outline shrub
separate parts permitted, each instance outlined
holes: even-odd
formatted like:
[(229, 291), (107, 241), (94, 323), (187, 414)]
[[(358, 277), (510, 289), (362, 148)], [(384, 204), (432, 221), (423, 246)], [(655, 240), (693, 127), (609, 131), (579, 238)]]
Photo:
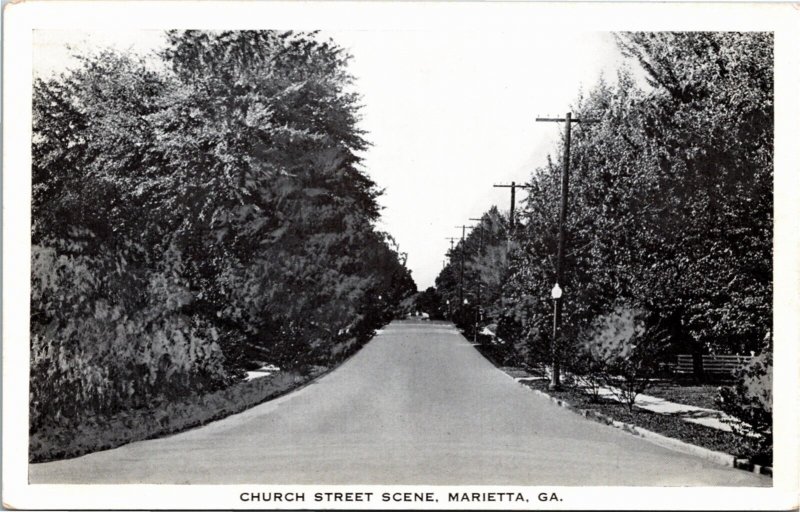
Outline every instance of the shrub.
[(219, 332), (202, 317), (181, 312), (184, 289), (161, 274), (152, 273), (150, 282), (137, 293), (148, 300), (149, 306), (133, 310), (130, 299), (114, 303), (98, 291), (103, 286), (107, 296), (118, 296), (125, 292), (123, 285), (109, 277), (97, 278), (98, 268), (103, 262), (98, 258), (60, 253), (52, 248), (33, 245), (33, 265), (30, 391), (30, 429), (35, 430), (47, 417), (63, 424), (78, 423), (82, 417), (98, 414), (110, 414), (129, 407), (140, 407), (155, 399), (179, 399), (192, 393), (214, 391), (230, 382), (223, 367), (223, 355), (216, 341)]
[(579, 360), (584, 360), (584, 377), (596, 387), (601, 382), (610, 388), (617, 398), (632, 410), (637, 396), (645, 390), (658, 369), (658, 363), (665, 347), (665, 333), (653, 321), (653, 316), (642, 310), (620, 305), (610, 313), (597, 317), (584, 332), (583, 355)]
[(723, 411), (737, 420), (729, 422), (734, 432), (740, 436), (742, 453), (752, 458), (755, 462), (767, 465), (772, 463), (773, 440), (772, 433), (772, 369), (773, 365), (771, 348), (770, 346), (737, 373), (735, 385), (721, 388), (717, 402)]
[(600, 390), (605, 381), (604, 376), (605, 364), (600, 360), (594, 357), (587, 351), (583, 351), (571, 362), (570, 368), (574, 374), (575, 383), (583, 389), (589, 396), (592, 403), (597, 403), (600, 399)]

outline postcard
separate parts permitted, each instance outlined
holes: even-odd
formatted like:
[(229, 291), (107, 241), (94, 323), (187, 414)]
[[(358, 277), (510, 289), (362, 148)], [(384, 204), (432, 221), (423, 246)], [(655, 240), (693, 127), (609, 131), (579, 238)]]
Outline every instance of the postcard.
[(31, 2), (6, 5), (4, 45), (3, 298), (3, 504), (11, 509), (789, 509), (798, 507), (798, 190), (796, 138), (800, 132), (800, 9), (790, 4), (438, 2)]

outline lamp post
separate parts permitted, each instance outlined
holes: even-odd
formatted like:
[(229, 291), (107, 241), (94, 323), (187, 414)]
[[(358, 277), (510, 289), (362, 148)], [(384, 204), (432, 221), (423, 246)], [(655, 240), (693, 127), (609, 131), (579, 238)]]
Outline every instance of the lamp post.
[(562, 299), (563, 291), (557, 282), (551, 291), (551, 295), (554, 305), (553, 330), (553, 335), (551, 345), (552, 364), (551, 379), (548, 389), (554, 390), (560, 388), (560, 364), (557, 349), (559, 330), (561, 321)]
[(566, 225), (568, 201), (570, 157), (571, 123), (598, 123), (599, 119), (573, 118), (570, 112), (563, 118), (549, 118), (537, 117), (536, 122), (565, 122), (564, 145), (563, 166), (561, 176), (561, 197), (559, 215), (557, 256), (555, 268), (556, 272), (556, 284), (553, 289), (552, 294), (554, 302), (554, 334), (552, 346), (553, 350), (553, 368), (550, 389), (556, 389), (560, 386), (559, 377), (559, 363), (556, 350), (558, 329), (561, 321), (561, 297), (562, 291), (557, 282), (563, 281), (563, 274), (565, 254), (566, 234)]
[(475, 334), (476, 344), (477, 342), (477, 335), (478, 331), (477, 330), (480, 326), (482, 324), (483, 314), (482, 305), (479, 303), (476, 309), (475, 316)]
[[(482, 300), (481, 296), (482, 288), (482, 283), (480, 277), (477, 280), (477, 303), (475, 315), (475, 320), (476, 330), (479, 325), (482, 318), (479, 316), (482, 310)], [(477, 227), (479, 231), (479, 245), (478, 254), (480, 258), (483, 254), (483, 239), (484, 229), (483, 218), (470, 218), (470, 220), (478, 222)]]
[[(476, 325), (473, 325), (473, 343), (477, 343), (477, 334)], [(463, 303), (463, 304), (465, 307), (469, 305), (469, 302), (467, 298), (464, 298)]]

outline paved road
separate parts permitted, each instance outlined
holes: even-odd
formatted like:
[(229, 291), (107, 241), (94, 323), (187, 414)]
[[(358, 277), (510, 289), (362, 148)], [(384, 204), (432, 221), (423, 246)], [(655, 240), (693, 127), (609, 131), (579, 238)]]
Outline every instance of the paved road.
[(161, 439), (140, 442), (66, 461), (30, 465), (31, 483), (141, 483), (388, 484), (643, 485), (772, 485), (769, 479), (720, 466), (667, 450), (557, 407), (518, 384), (490, 364), (450, 325), (396, 321), (342, 366), (315, 383), (286, 396), (207, 426)]

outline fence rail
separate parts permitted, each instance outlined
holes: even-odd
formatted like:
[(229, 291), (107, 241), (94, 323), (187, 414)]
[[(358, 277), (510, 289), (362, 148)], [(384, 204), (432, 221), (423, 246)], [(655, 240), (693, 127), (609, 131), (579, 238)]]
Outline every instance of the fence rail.
[[(728, 375), (733, 373), (740, 368), (744, 366), (752, 360), (752, 356), (734, 355), (702, 355), (703, 372), (713, 374)], [(675, 367), (675, 373), (682, 374), (694, 373), (694, 367), (691, 355), (681, 354), (677, 356), (677, 364)]]

